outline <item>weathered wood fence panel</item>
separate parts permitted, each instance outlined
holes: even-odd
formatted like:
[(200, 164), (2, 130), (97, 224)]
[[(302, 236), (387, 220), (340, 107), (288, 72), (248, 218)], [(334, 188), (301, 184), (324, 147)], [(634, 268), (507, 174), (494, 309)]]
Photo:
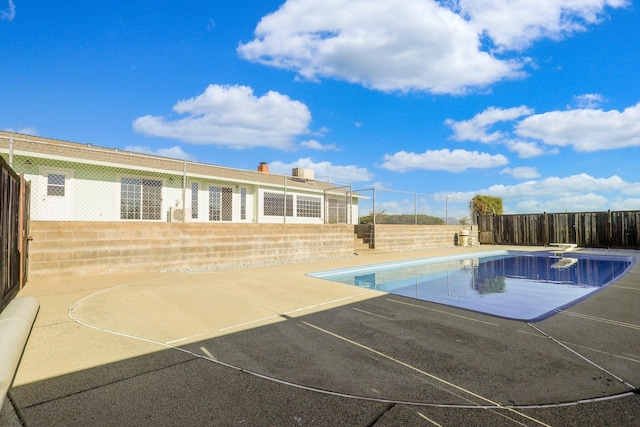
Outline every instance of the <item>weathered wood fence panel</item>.
[(478, 234), (478, 240), (480, 244), (495, 244), (494, 233), (494, 224), (493, 222), (494, 216), (477, 216)]
[(629, 212), (612, 212), (611, 221), (611, 247), (639, 247), (640, 245), (638, 231), (638, 227), (640, 223), (640, 211), (633, 211)]
[(640, 211), (608, 211), (600, 212), (524, 214), (485, 216), (478, 216), (477, 220), (480, 244), (546, 246), (553, 242), (561, 243), (574, 243), (581, 247), (606, 248), (629, 248), (636, 249), (640, 248), (640, 237), (638, 231), (640, 224)]
[(0, 312), (7, 306), (26, 282), (28, 275), (28, 238), (30, 185), (25, 181), (23, 176), (17, 175), (4, 159), (0, 157)]

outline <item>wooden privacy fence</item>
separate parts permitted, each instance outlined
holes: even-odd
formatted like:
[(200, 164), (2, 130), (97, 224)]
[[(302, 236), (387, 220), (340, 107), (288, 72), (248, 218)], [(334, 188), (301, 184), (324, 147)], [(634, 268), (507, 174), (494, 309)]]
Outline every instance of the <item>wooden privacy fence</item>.
[(581, 247), (604, 248), (621, 248), (636, 249), (640, 248), (640, 237), (638, 231), (640, 223), (640, 211), (605, 211), (601, 212), (556, 213), (500, 215), (481, 215), (477, 217), (479, 240), (481, 244), (547, 246), (551, 243), (574, 243)]
[(0, 156), (0, 312), (4, 309), (25, 283), (27, 278), (28, 228), (30, 188), (21, 176), (17, 175)]

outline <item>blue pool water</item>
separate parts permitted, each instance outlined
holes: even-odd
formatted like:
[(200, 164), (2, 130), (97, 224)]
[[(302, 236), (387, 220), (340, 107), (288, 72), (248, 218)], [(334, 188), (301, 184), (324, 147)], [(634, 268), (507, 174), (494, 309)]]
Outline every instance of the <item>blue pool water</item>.
[(498, 252), (467, 254), (463, 256), (432, 258), (313, 273), (308, 275), (315, 277), (418, 299), (476, 311), (505, 318), (536, 322), (587, 297), (618, 278), (629, 270), (634, 261), (634, 257), (567, 253), (561, 259), (547, 252), (496, 251)]

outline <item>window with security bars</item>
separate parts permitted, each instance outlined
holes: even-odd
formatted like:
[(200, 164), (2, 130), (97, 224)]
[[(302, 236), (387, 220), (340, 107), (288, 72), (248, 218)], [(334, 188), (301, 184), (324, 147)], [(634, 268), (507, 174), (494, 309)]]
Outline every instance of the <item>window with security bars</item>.
[(305, 196), (298, 195), (296, 198), (296, 217), (315, 218), (321, 218), (322, 204), (321, 198), (317, 197)]
[[(263, 198), (263, 214), (266, 216), (283, 216), (285, 209), (285, 196), (284, 194), (269, 192), (265, 192)], [(293, 217), (293, 195), (286, 195), (286, 217)]]
[(61, 174), (51, 173), (47, 175), (47, 196), (65, 196), (65, 175)]
[(162, 207), (162, 181), (158, 180), (134, 178), (121, 178), (121, 219), (144, 220), (160, 220)]
[(232, 188), (215, 186), (209, 186), (209, 221), (232, 221), (233, 203), (232, 204), (233, 192)]
[(329, 198), (327, 201), (327, 222), (331, 224), (347, 223), (346, 201), (343, 199)]
[(241, 188), (240, 193), (241, 198), (240, 201), (240, 214), (241, 220), (246, 220), (247, 216), (247, 189), (245, 188)]
[(191, 214), (191, 218), (193, 219), (197, 219), (198, 217), (198, 198), (199, 194), (198, 193), (199, 187), (198, 183), (192, 183), (191, 186), (191, 207), (192, 209)]

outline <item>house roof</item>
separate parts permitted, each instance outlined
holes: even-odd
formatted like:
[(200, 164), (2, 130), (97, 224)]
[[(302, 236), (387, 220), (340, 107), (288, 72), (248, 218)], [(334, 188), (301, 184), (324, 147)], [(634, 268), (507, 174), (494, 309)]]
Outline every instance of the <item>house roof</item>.
[[(122, 150), (115, 148), (108, 148), (28, 135), (0, 131), (0, 150), (8, 152), (9, 144), (12, 138), (14, 154), (19, 155), (112, 167), (120, 167), (139, 170), (152, 171), (182, 176), (185, 172), (190, 177), (196, 177), (255, 184), (296, 189), (315, 192), (328, 192), (338, 194), (344, 194), (349, 191), (349, 186), (324, 181), (320, 181), (298, 177), (238, 169), (165, 157)], [(362, 194), (352, 193), (354, 197), (363, 198)]]

